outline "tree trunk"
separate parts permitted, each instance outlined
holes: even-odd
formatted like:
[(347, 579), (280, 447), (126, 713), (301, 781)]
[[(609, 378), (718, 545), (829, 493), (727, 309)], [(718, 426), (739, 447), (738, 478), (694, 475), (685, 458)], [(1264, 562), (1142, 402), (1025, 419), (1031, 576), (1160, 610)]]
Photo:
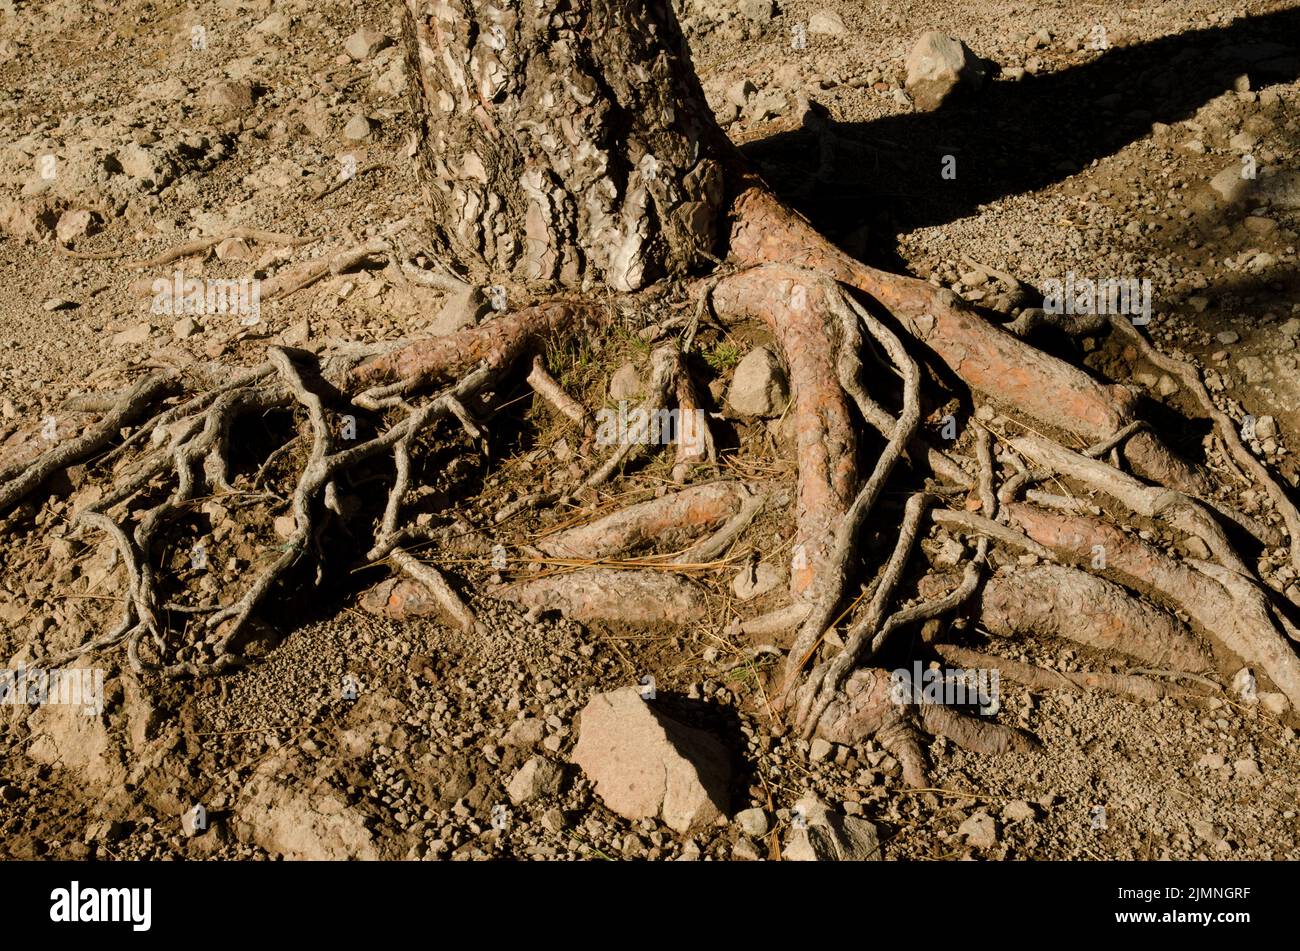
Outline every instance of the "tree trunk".
[(671, 4), (665, 0), (406, 0), (406, 42), (423, 177), (436, 241), (452, 264), (481, 282), (489, 278), (587, 287), (601, 283), (617, 291), (637, 290), (663, 276), (682, 274), (708, 261), (718, 243), (724, 192), (720, 158), (729, 147), (705, 100)]

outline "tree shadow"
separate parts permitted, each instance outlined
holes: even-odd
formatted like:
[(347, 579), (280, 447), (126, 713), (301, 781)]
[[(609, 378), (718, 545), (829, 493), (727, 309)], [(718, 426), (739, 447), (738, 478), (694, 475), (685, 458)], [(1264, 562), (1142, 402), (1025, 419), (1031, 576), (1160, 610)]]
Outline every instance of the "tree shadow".
[[(1055, 184), (1150, 133), (1153, 122), (1171, 124), (1190, 118), (1211, 99), (1233, 89), (1236, 77), (1247, 73), (1254, 88), (1300, 77), (1300, 8), (1237, 20), (1224, 27), (1192, 31), (1109, 50), (1086, 63), (1062, 71), (1018, 81), (994, 81), (972, 95), (928, 113), (913, 112), (862, 123), (827, 122), (831, 146), (821, 150), (815, 129), (808, 126), (747, 144), (741, 149), (762, 168), (774, 190), (828, 236), (839, 239), (865, 225), (872, 236), (872, 257), (893, 256), (893, 236), (922, 227), (941, 225), (976, 213), (981, 205)], [(956, 178), (942, 178), (944, 156), (955, 157)]]

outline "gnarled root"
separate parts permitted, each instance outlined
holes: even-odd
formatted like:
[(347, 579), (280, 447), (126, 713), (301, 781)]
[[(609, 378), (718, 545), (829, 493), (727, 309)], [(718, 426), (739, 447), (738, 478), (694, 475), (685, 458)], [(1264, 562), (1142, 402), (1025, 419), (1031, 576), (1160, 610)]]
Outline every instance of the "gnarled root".
[(1208, 671), (1213, 664), (1187, 628), (1172, 614), (1141, 601), (1117, 584), (1068, 566), (1047, 564), (1024, 567), (993, 575), (985, 582), (979, 597), (979, 623), (988, 633), (1002, 637), (1051, 635), (1098, 650), (1114, 651), (1133, 658), (1149, 666), (1192, 672)]
[(1203, 684), (1192, 686), (1179, 686), (1136, 675), (1091, 671), (1061, 672), (952, 645), (936, 645), (935, 650), (945, 660), (961, 667), (1000, 671), (999, 675), (1036, 690), (1064, 690), (1068, 692), (1101, 691), (1143, 703), (1153, 703), (1163, 699), (1203, 701), (1215, 691)]
[(605, 568), (581, 568), (539, 578), (497, 586), (490, 590), (494, 596), (522, 605), (534, 613), (554, 611), (579, 622), (647, 627), (664, 624), (684, 627), (700, 619), (699, 594), (691, 583), (681, 576), (664, 572)]
[(1275, 612), (1264, 592), (1248, 579), (1217, 564), (1196, 560), (1178, 561), (1100, 519), (1044, 511), (1022, 502), (1007, 506), (1010, 519), (1032, 538), (1067, 559), (1090, 563), (1096, 549), (1104, 553), (1106, 571), (1137, 590), (1144, 591), (1170, 607), (1186, 611), (1196, 628), (1213, 642), (1220, 644), (1242, 661), (1259, 667), (1288, 699), (1293, 708), (1300, 702), (1300, 661), (1287, 637), (1293, 636), (1285, 616)]
[(1031, 752), (1039, 746), (1035, 739), (1019, 730), (965, 716), (948, 707), (927, 702), (908, 671), (889, 672), (880, 668), (864, 668), (853, 672), (817, 721), (816, 735), (835, 743), (853, 745), (872, 737), (901, 762), (905, 782), (916, 789), (927, 786), (927, 763), (919, 741), (921, 728), (933, 735), (946, 737), (966, 749), (982, 753)]

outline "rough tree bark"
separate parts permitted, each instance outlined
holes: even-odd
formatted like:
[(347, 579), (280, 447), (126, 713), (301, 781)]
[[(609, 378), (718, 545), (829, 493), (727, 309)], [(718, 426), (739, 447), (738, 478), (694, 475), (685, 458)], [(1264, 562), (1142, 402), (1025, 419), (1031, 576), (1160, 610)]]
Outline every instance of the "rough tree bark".
[(666, 0), (574, 0), (548, 4), (523, 0), (407, 0), (406, 40), (420, 157), (438, 241), (453, 263), (480, 280), (492, 275), (571, 286), (603, 284), (617, 291), (634, 291), (664, 275), (681, 275), (707, 262), (718, 245), (724, 194), (720, 152), (724, 143), (690, 63), (684, 38)]

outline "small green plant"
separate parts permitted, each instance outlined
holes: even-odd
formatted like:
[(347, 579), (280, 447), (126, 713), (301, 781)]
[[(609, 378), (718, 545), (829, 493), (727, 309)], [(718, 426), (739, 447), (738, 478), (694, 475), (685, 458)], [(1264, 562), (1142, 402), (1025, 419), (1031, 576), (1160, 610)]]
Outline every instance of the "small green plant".
[(735, 366), (739, 361), (741, 354), (740, 348), (735, 344), (727, 341), (723, 341), (710, 348), (704, 355), (705, 360), (715, 371), (722, 372)]

